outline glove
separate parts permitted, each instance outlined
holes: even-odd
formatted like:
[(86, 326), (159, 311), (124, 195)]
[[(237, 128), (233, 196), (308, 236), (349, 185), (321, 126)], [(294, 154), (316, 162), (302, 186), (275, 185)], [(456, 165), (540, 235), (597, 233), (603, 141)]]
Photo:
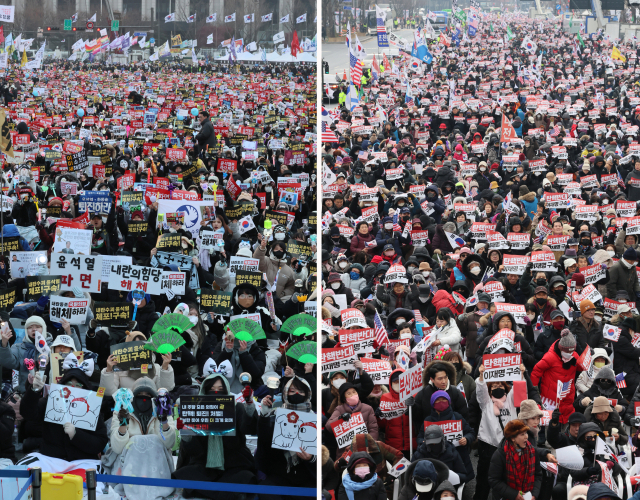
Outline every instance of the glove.
[(581, 402), (582, 406), (588, 406), (591, 402), (591, 398), (587, 397), (584, 397)]
[(626, 223), (624, 223), (622, 227), (622, 228), (626, 233), (627, 227), (628, 224)]
[(601, 470), (600, 466), (595, 465), (597, 466), (592, 466), (587, 469), (587, 472), (589, 476), (591, 476), (599, 474), (601, 471)]
[(405, 400), (405, 405), (408, 407), (413, 406), (415, 403), (415, 398), (412, 396), (411, 396)]
[(64, 431), (69, 437), (71, 441), (73, 439), (76, 433), (76, 430), (75, 425), (70, 422), (68, 422), (63, 425)]
[(389, 355), (390, 359), (392, 358), (395, 351), (395, 345), (391, 345), (387, 348)]
[(42, 390), (45, 384), (46, 376), (39, 371), (35, 374), (34, 378), (32, 388), (34, 391), (38, 392)]
[(253, 392), (250, 386), (249, 385), (245, 386), (245, 387), (242, 392), (242, 396), (244, 397), (246, 403), (249, 403), (253, 401), (252, 396)]
[(380, 408), (379, 407), (374, 411), (374, 415), (378, 418), (381, 418), (382, 416), (382, 412)]
[(393, 240), (394, 242), (393, 238), (388, 238), (386, 241), (387, 244), (393, 244)]
[(417, 352), (412, 352), (410, 355), (410, 362), (414, 364), (414, 366), (417, 362)]
[(429, 201), (427, 205), (429, 208), (433, 208), (434, 207), (434, 203), (430, 202)]
[(351, 417), (351, 414), (346, 412), (339, 417), (344, 421), (349, 421)]
[(527, 326), (529, 326), (531, 325), (531, 321), (529, 317), (526, 314), (523, 319), (523, 320)]
[(121, 426), (123, 426), (127, 425), (128, 420), (129, 416), (129, 413), (125, 408), (121, 408), (118, 414), (118, 419)]
[(559, 421), (561, 414), (559, 409), (557, 407), (552, 413), (551, 420), (551, 424), (552, 422), (555, 426), (556, 425), (560, 422)]
[(601, 263), (601, 268), (602, 270), (606, 270), (607, 269), (607, 265), (603, 263), (602, 265)]
[(612, 461), (608, 460), (607, 459), (606, 464), (608, 469), (611, 470), (613, 469), (614, 465), (614, 463)]

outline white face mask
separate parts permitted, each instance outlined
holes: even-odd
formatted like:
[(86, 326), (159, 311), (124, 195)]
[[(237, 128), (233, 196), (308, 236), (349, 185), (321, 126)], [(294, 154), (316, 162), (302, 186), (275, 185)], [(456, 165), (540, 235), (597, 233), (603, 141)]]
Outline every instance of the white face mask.
[(285, 234), (280, 232), (279, 233), (275, 233), (274, 236), (275, 239), (280, 241), (284, 240), (285, 236)]
[(195, 325), (198, 323), (198, 317), (196, 316), (190, 316), (188, 317), (192, 324)]
[(419, 298), (418, 298), (420, 302), (425, 303), (429, 300), (429, 297), (425, 297), (419, 296)]
[(410, 332), (400, 333), (400, 339), (409, 339), (411, 338), (411, 334)]
[(610, 250), (606, 252), (608, 253), (610, 257), (614, 257), (615, 255), (615, 251)]
[(385, 229), (390, 230), (393, 228), (393, 224), (391, 223), (389, 223), (384, 225)]
[(480, 267), (475, 267), (469, 271), (476, 276), (480, 273), (481, 270)]
[(347, 268), (346, 267), (348, 266), (348, 262), (346, 262), (342, 261), (338, 264), (341, 269)]
[(563, 360), (564, 361), (566, 362), (571, 360), (573, 356), (572, 357), (572, 353), (561, 352), (561, 356)]
[(336, 283), (332, 283), (331, 286), (334, 290), (336, 290), (340, 288), (341, 283), (335, 282)]
[(487, 171), (485, 170), (487, 169), (483, 167), (479, 169), (481, 172)]
[(635, 265), (635, 263), (626, 261), (625, 259), (622, 259), (620, 260), (625, 267), (629, 268), (629, 269)]
[(392, 388), (395, 392), (399, 392), (399, 383), (392, 383)]
[(339, 389), (342, 384), (346, 383), (346, 379), (342, 378), (339, 378), (332, 381), (332, 385), (337, 389)]

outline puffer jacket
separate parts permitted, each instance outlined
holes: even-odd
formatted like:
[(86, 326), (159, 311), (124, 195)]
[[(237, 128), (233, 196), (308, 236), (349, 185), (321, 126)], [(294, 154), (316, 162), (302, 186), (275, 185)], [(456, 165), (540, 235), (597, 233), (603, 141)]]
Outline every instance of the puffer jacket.
[[(613, 406), (620, 406), (623, 408), (618, 412), (621, 417), (626, 413), (627, 403), (617, 387), (615, 381), (615, 374), (611, 368), (604, 367), (599, 370), (599, 374), (594, 376), (594, 382), (589, 390), (577, 397), (574, 402), (574, 407), (578, 412), (583, 413), (592, 404), (596, 397), (602, 396), (607, 398)], [(604, 386), (600, 383), (605, 379), (611, 382), (609, 386)], [(586, 404), (582, 404), (585, 398), (589, 398), (590, 402)]]
[(162, 424), (155, 415), (155, 409), (154, 410), (154, 415), (149, 421), (146, 434), (142, 430), (142, 426), (134, 414), (129, 414), (127, 429), (124, 436), (120, 434), (119, 429), (120, 425), (118, 415), (115, 411), (111, 420), (110, 439), (110, 443), (113, 450), (116, 454), (120, 454), (129, 442), (134, 436), (144, 435), (155, 435), (159, 437), (164, 445), (169, 450), (171, 450), (176, 441), (176, 426), (172, 417), (168, 416), (168, 423), (171, 430), (162, 432), (162, 438), (160, 438), (161, 432)]
[(381, 441), (377, 441), (368, 434), (357, 434), (344, 454), (335, 461), (334, 468), (337, 472), (342, 473), (348, 455), (359, 452), (366, 452), (371, 456), (376, 464), (376, 473), (383, 479), (387, 477), (388, 468), (387, 461), (393, 468), (404, 456), (401, 451), (390, 446)]
[(543, 408), (549, 410), (555, 406), (557, 391), (557, 381), (566, 382), (571, 381), (570, 391), (560, 402), (560, 410), (561, 414), (560, 421), (563, 424), (567, 423), (569, 417), (574, 411), (572, 403), (575, 397), (575, 386), (573, 382), (579, 369), (577, 366), (578, 353), (574, 351), (572, 355), (572, 359), (567, 363), (563, 364), (557, 340), (549, 350), (535, 366), (531, 374), (531, 380), (534, 386), (539, 386), (541, 396), (543, 403)]
[(279, 298), (288, 297), (294, 293), (295, 278), (294, 271), (283, 260), (280, 266), (266, 254), (266, 250), (258, 246), (253, 253), (253, 258), (259, 259), (259, 270), (267, 275), (268, 283), (273, 283), (277, 274), (276, 294)]
[[(15, 343), (11, 346), (3, 347), (0, 344), (0, 366), (19, 371), (19, 381), (17, 391), (22, 394), (25, 392), (25, 385), (27, 381), (29, 373), (25, 365), (24, 360), (28, 358), (34, 360), (37, 356), (33, 343), (25, 333), (24, 341)], [(45, 339), (49, 347), (53, 342), (53, 336), (47, 331)], [(74, 332), (75, 339), (78, 339)]]
[(358, 280), (354, 280), (351, 278), (349, 273), (343, 273), (340, 277), (345, 286), (353, 291), (360, 291), (367, 286), (367, 282), (365, 278), (361, 276)]
[(605, 349), (601, 348), (594, 348), (592, 356), (594, 360), (599, 357), (605, 358), (607, 361), (604, 367), (598, 368), (594, 365), (593, 368), (593, 377), (589, 377), (588, 372), (581, 372), (576, 381), (577, 397), (580, 398), (580, 394), (589, 390), (596, 378), (597, 380), (599, 371), (603, 368), (608, 367), (612, 369), (612, 363)]
[(437, 311), (444, 307), (449, 308), (455, 316), (456, 315), (461, 314), (463, 306), (456, 303), (451, 294), (445, 290), (438, 290), (434, 296), (432, 300), (433, 304)]
[[(343, 482), (341, 483), (335, 496), (336, 500), (387, 500), (387, 495), (384, 483), (380, 477), (377, 477), (375, 482), (369, 487), (365, 489), (353, 491), (351, 498), (347, 493)], [(355, 463), (363, 459), (368, 461), (371, 469), (375, 469), (375, 464), (371, 456), (365, 452), (357, 452), (352, 455), (347, 468), (347, 475), (355, 469)], [(369, 480), (374, 477), (371, 473), (365, 477), (365, 480)], [(355, 477), (355, 473), (351, 478)]]
[[(351, 414), (361, 412), (365, 424), (367, 428), (367, 432), (375, 439), (378, 440), (378, 425), (373, 408), (369, 405), (360, 401), (359, 401), (355, 408), (351, 409), (346, 403), (338, 405), (325, 425), (326, 428), (330, 428), (331, 424), (341, 419), (341, 415), (345, 413)], [(345, 446), (338, 450), (337, 456), (342, 455), (348, 446)]]
[(627, 176), (625, 180), (625, 184), (628, 189), (628, 194), (627, 199), (630, 201), (640, 201), (640, 172), (633, 170)]
[[(105, 396), (112, 396), (120, 388), (125, 388), (132, 389), (137, 379), (131, 377), (128, 370), (122, 371), (115, 371), (107, 372), (105, 367), (101, 372), (100, 379), (100, 387), (105, 387)], [(171, 392), (175, 386), (173, 367), (170, 364), (168, 370), (162, 369), (160, 365), (154, 363), (154, 377), (152, 378), (157, 388), (164, 388)]]
[[(409, 449), (410, 444), (409, 439), (409, 415), (407, 411), (403, 415), (390, 419), (385, 419), (377, 418), (377, 421), (379, 430), (385, 432), (385, 437), (384, 442), (388, 445), (398, 450), (404, 451)], [(395, 391), (390, 384), (388, 393), (382, 395), (380, 402), (381, 408), (385, 403), (396, 406), (400, 403), (399, 397), (399, 393)], [(415, 449), (417, 445), (416, 437), (418, 429), (414, 428), (412, 438), (412, 449)], [(390, 377), (395, 373), (404, 373), (403, 369), (396, 369), (391, 373)]]
[(607, 293), (607, 297), (615, 297), (618, 290), (622, 290), (626, 291), (631, 299), (634, 300), (637, 292), (640, 292), (640, 284), (638, 280), (636, 266), (629, 268), (625, 267), (620, 260), (613, 265), (609, 270), (610, 274), (610, 279), (606, 286)]
[(613, 341), (613, 369), (616, 374), (626, 373), (625, 378), (627, 387), (621, 391), (624, 394), (630, 394), (632, 390), (640, 384), (640, 365), (638, 361), (640, 357), (640, 348), (635, 348), (631, 342), (632, 338), (627, 327), (622, 327), (622, 331), (617, 343)]
[(461, 351), (460, 343), (463, 338), (454, 318), (449, 321), (449, 324), (442, 327), (442, 329), (437, 328), (432, 331), (436, 334), (436, 339), (440, 341), (442, 346), (448, 345), (452, 351), (460, 353)]
[(525, 210), (525, 214), (529, 216), (532, 220), (534, 218), (537, 212), (537, 206), (538, 200), (536, 196), (535, 192), (530, 192), (525, 195), (518, 198), (518, 199), (523, 205)]
[(460, 330), (462, 335), (466, 340), (465, 344), (466, 356), (471, 359), (475, 358), (478, 347), (478, 328), (480, 323), (480, 319), (483, 315), (481, 312), (476, 310), (462, 315), (459, 319)]
[(587, 321), (583, 316), (574, 321), (570, 324), (569, 329), (576, 338), (576, 351), (581, 354), (587, 346), (594, 348), (604, 348), (608, 346), (603, 336), (603, 325), (594, 319)]

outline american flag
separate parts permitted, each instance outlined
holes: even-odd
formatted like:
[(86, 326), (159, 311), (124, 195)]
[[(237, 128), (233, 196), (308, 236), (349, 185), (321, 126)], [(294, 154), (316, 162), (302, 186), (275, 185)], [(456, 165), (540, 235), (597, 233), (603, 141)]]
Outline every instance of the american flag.
[(624, 371), (623, 373), (616, 375), (615, 380), (616, 380), (616, 384), (619, 389), (626, 388), (627, 386), (625, 379), (625, 377), (626, 373)]
[(361, 85), (362, 69), (362, 63), (350, 49), (350, 65), (352, 81), (355, 85)]
[(376, 312), (374, 318), (374, 323), (375, 341), (374, 346), (378, 347), (389, 343), (389, 338), (386, 330), (382, 323), (381, 319), (377, 311)]
[(380, 33), (386, 33), (386, 29), (384, 25), (384, 21), (382, 18), (378, 17), (377, 18), (377, 32)]
[(560, 127), (561, 126), (557, 125), (549, 132), (549, 136), (552, 137), (556, 137), (559, 135), (560, 131)]
[(326, 109), (322, 107), (321, 132), (321, 142), (337, 143), (338, 139), (335, 134), (328, 126), (329, 114)]
[(415, 316), (416, 322), (422, 322), (423, 320), (421, 313), (419, 309), (414, 309), (416, 310), (413, 310)]
[(625, 187), (625, 183), (619, 171), (617, 173), (618, 179), (618, 183), (620, 187), (624, 189)]
[(558, 380), (557, 385), (557, 397), (560, 401), (561, 400), (566, 396), (568, 395), (571, 389), (572, 383), (572, 378), (568, 381), (563, 383), (562, 381)]
[(402, 229), (398, 222), (398, 212), (396, 212), (393, 217), (393, 230), (394, 232), (398, 232), (402, 231)]

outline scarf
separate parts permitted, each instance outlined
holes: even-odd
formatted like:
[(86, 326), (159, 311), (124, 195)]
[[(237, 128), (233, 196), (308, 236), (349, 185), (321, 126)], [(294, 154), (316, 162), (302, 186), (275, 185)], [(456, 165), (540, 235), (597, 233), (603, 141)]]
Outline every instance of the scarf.
[(506, 456), (506, 464), (507, 482), (508, 486), (516, 490), (524, 493), (532, 491), (534, 485), (535, 475), (535, 456), (534, 449), (531, 444), (527, 441), (526, 446), (519, 454), (514, 445), (510, 440), (505, 440), (504, 449)]
[(498, 417), (499, 417), (501, 413), (501, 410), (504, 406), (505, 401), (506, 403), (506, 393), (502, 398), (498, 399), (492, 396), (491, 397), (493, 404), (494, 415)]
[(206, 464), (206, 468), (210, 468), (224, 470), (225, 461), (224, 458), (224, 450), (222, 436), (208, 435), (208, 440)]
[(376, 473), (374, 473), (371, 479), (363, 482), (356, 482), (351, 478), (350, 474), (346, 474), (343, 476), (342, 483), (345, 489), (347, 496), (349, 500), (354, 500), (354, 491), (361, 491), (369, 488), (374, 485), (378, 477)]

